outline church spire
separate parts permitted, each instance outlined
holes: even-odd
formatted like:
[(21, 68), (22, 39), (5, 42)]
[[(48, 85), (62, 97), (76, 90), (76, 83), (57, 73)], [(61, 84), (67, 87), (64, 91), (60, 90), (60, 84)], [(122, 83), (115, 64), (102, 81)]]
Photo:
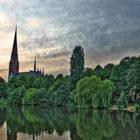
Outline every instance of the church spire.
[(16, 56), (18, 56), (17, 43), (17, 27), (16, 25), (15, 32), (15, 33), (13, 45), (11, 58), (14, 57), (16, 57), (17, 60), (19, 58)]
[(13, 45), (11, 56), (11, 58), (9, 64), (9, 78), (11, 74), (14, 74), (19, 73), (19, 65), (18, 54), (17, 41), (17, 27), (16, 25), (15, 32), (15, 33)]
[(43, 77), (45, 75), (44, 72), (44, 67), (43, 70)]
[(35, 53), (34, 65), (34, 72), (36, 72), (36, 55)]

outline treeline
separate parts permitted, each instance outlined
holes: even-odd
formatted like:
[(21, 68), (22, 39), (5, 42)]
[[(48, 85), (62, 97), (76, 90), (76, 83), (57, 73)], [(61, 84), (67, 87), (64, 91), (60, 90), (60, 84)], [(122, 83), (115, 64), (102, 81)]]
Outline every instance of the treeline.
[(119, 64), (116, 65), (112, 64), (107, 64), (104, 68), (99, 65), (94, 68), (96, 69), (88, 68), (84, 68), (84, 49), (80, 46), (76, 46), (72, 54), (70, 61), (70, 75), (64, 76), (61, 74), (55, 77), (52, 75), (46, 75), (42, 77), (24, 76), (13, 76), (7, 83), (1, 79), (0, 82), (0, 98), (6, 100), (11, 104), (30, 105), (41, 105), (43, 104), (59, 106), (66, 106), (71, 107), (76, 106), (84, 108), (105, 108), (109, 107), (112, 103), (121, 106), (127, 106), (128, 103), (140, 103), (140, 57), (127, 57), (121, 60)]

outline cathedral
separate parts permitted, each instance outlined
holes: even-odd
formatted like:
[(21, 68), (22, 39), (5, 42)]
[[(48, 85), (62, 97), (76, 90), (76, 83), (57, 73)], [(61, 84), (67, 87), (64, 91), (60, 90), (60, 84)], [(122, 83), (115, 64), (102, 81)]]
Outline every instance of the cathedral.
[(16, 26), (14, 39), (13, 46), (11, 56), (11, 58), (9, 64), (9, 74), (8, 79), (11, 79), (12, 76), (33, 76), (37, 77), (44, 76), (44, 68), (42, 72), (41, 70), (37, 69), (37, 64), (36, 57), (35, 55), (33, 70), (32, 70), (28, 72), (19, 72), (19, 66), (18, 53), (17, 38), (17, 28)]

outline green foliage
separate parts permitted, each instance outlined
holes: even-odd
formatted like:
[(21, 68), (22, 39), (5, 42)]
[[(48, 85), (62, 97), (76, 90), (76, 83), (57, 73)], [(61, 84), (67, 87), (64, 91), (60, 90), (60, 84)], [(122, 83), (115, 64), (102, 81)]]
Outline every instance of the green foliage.
[[(75, 99), (75, 103), (80, 107), (106, 108), (109, 106), (111, 101), (115, 103), (122, 104), (126, 104), (122, 100), (122, 90), (127, 97), (126, 101), (133, 101), (138, 104), (140, 101), (140, 58), (132, 57), (127, 57), (121, 60), (121, 61), (118, 65), (108, 64), (103, 68), (98, 64), (95, 69), (89, 68), (84, 69), (84, 54), (82, 46), (76, 46), (72, 54), (70, 62), (70, 76), (64, 76), (60, 73), (55, 79), (53, 75), (46, 75), (42, 77), (24, 76), (13, 76), (7, 84), (3, 79), (0, 79), (0, 98), (4, 98), (4, 99), (8, 96), (9, 103), (16, 104), (37, 105), (42, 103), (46, 103), (48, 105), (71, 106), (73, 106)], [(26, 94), (23, 95), (22, 91), (20, 91), (21, 86), (28, 90), (27, 91)], [(120, 96), (117, 100), (117, 98), (120, 94)]]
[(46, 98), (45, 97), (47, 93), (45, 89), (44, 88), (40, 89), (30, 88), (32, 89), (27, 90), (23, 98), (22, 99), (22, 104), (25, 105), (39, 105), (45, 103), (46, 103)]
[(25, 105), (34, 105), (34, 97), (37, 92), (37, 89), (33, 88), (30, 88), (32, 89), (27, 90), (23, 98), (22, 99), (22, 104)]
[(80, 110), (76, 113), (75, 113), (72, 121), (73, 121), (77, 131), (76, 131), (78, 136), (77, 136), (76, 140), (77, 139), (79, 135), (80, 138), (77, 140), (100, 140), (107, 139), (107, 140), (114, 135), (115, 135), (116, 130), (113, 124), (114, 124), (109, 112), (98, 112), (97, 110), (91, 111), (85, 110), (87, 111), (81, 110)]
[(35, 77), (33, 76), (27, 76), (26, 79), (25, 83), (24, 83), (26, 88), (29, 89), (29, 88), (33, 88), (33, 84), (35, 80)]
[[(8, 138), (13, 140), (13, 135), (14, 133), (16, 137), (18, 132), (19, 133), (28, 134), (29, 136), (36, 135), (35, 139), (42, 139), (42, 135), (39, 135), (43, 132), (44, 132), (46, 133), (45, 138), (49, 138), (51, 133), (54, 136), (54, 132), (60, 136), (64, 134), (64, 138), (66, 133), (70, 133), (70, 138), (73, 140), (127, 140), (125, 139), (131, 140), (135, 140), (139, 139), (140, 135), (139, 130), (140, 126), (138, 113), (132, 113), (120, 112), (116, 111), (114, 112), (107, 110), (86, 110), (80, 109), (77, 111), (72, 112), (63, 108), (45, 108), (34, 106), (36, 107), (28, 107), (22, 106), (22, 108), (17, 106), (18, 107), (9, 107), (11, 106), (5, 107), (1, 106), (0, 109), (0, 115), (1, 113), (0, 122), (0, 126), (3, 126), (6, 122), (7, 128), (11, 131), (7, 131), (7, 136), (8, 136), (10, 137)], [(57, 137), (58, 140), (61, 137)], [(49, 137), (46, 136), (47, 135), (49, 135)]]
[(93, 76), (91, 77), (86, 77), (82, 79), (77, 83), (76, 90), (74, 92), (74, 99), (76, 104), (81, 107), (86, 107), (101, 108), (105, 108), (109, 106), (111, 101), (112, 94), (115, 88), (113, 83), (111, 81), (107, 80), (101, 81), (100, 78), (96, 77), (97, 76)]
[(126, 93), (130, 92), (128, 90), (127, 80), (126, 76), (129, 69), (131, 65), (135, 62), (136, 58), (134, 57), (129, 58), (131, 57), (125, 57), (127, 58), (122, 59), (120, 63), (118, 64), (120, 65), (116, 65), (113, 70), (111, 75), (111, 79), (114, 83), (116, 88), (116, 92), (122, 93), (120, 92), (123, 91)]
[[(69, 81), (70, 77), (69, 76), (63, 77), (64, 76), (60, 74), (54, 79), (55, 78), (51, 75), (46, 75), (43, 77), (31, 77), (25, 76), (13, 77), (8, 83), (9, 86), (7, 91), (9, 95), (9, 103), (14, 104), (35, 105), (38, 105), (46, 103), (46, 104), (51, 105), (66, 105), (68, 102), (69, 97), (70, 93), (70, 86)], [(20, 98), (21, 100), (18, 99), (19, 98), (18, 95), (20, 91), (19, 90), (21, 87), (21, 85), (25, 87), (27, 90), (27, 92), (23, 94), (22, 95), (22, 99)], [(17, 95), (17, 98), (16, 97)]]
[(100, 99), (101, 97), (102, 102), (101, 106), (105, 107), (106, 108), (110, 106), (111, 102), (112, 95), (115, 89), (114, 83), (109, 80), (103, 80), (105, 81), (101, 81), (99, 93)]
[(97, 65), (94, 70), (95, 74), (97, 77), (101, 77), (102, 76), (102, 72), (103, 68), (99, 65)]
[(133, 65), (132, 64), (127, 74), (127, 81), (129, 89), (130, 92), (129, 92), (133, 99), (134, 101), (135, 99), (135, 101), (140, 99), (140, 58), (138, 59), (137, 60)]
[(64, 106), (70, 101), (68, 101), (70, 93), (69, 77), (68, 76), (66, 77), (62, 77), (60, 78), (56, 77), (54, 84), (51, 86), (50, 87), (48, 90), (49, 94), (45, 97), (47, 97), (47, 101), (49, 101), (49, 104), (63, 106)]
[(135, 112), (139, 112), (140, 114), (140, 104), (137, 104), (137, 102), (134, 106)]
[(113, 65), (115, 64), (108, 64), (103, 68), (101, 76), (102, 79), (110, 79), (111, 77), (112, 72), (115, 66)]
[(119, 98), (117, 99), (117, 103), (115, 103), (119, 106), (126, 107), (128, 105), (128, 101), (126, 96), (124, 92), (125, 91), (122, 91)]
[[(36, 83), (34, 83), (34, 88), (46, 88), (47, 89), (54, 84), (54, 76), (52, 75), (46, 75), (43, 77), (38, 79), (41, 79), (40, 80), (40, 84), (39, 81), (39, 80), (35, 81)], [(35, 87), (35, 85), (36, 85), (36, 86)], [(38, 82), (37, 82), (37, 81), (38, 81)]]
[(83, 76), (86, 77), (86, 76), (89, 77), (95, 75), (95, 73), (93, 69), (91, 68), (86, 68), (84, 71), (84, 72)]
[(37, 90), (36, 94), (33, 95), (33, 104), (31, 105), (38, 105), (43, 104), (47, 102), (46, 97), (46, 96), (48, 93), (45, 88), (40, 88), (42, 89)]
[(8, 98), (8, 102), (9, 104), (18, 105), (20, 104), (21, 106), (22, 102), (22, 98), (24, 97), (26, 90), (27, 89), (23, 86), (21, 87), (19, 87), (15, 89), (9, 94)]
[(37, 89), (40, 89), (42, 86), (43, 78), (42, 77), (39, 77), (35, 78), (35, 80), (33, 84), (33, 87)]
[(63, 81), (54, 93), (54, 97), (55, 101), (54, 99), (54, 104), (61, 106), (66, 106), (69, 101), (70, 89), (70, 88), (67, 82)]
[(0, 99), (3, 99), (1, 98), (6, 99), (7, 97), (7, 91), (6, 93), (7, 85), (5, 81), (3, 81), (5, 80), (0, 77)]
[(71, 58), (70, 65), (71, 82), (71, 84), (72, 90), (76, 85), (78, 80), (83, 76), (84, 66), (84, 55), (83, 48), (80, 46), (76, 46), (74, 50), (73, 51)]

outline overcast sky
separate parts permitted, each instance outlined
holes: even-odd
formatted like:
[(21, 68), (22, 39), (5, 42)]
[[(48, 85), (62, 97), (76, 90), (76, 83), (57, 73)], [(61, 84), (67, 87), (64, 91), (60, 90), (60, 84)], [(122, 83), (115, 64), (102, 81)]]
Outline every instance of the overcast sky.
[(86, 62), (86, 67), (94, 67), (98, 64), (103, 66), (108, 63), (118, 63), (120, 59), (126, 56), (130, 56), (139, 55), (140, 51), (140, 0), (27, 0), (0, 0), (0, 69), (0, 76), (5, 78), (7, 77), (10, 55), (13, 43), (14, 33), (15, 27), (17, 23), (18, 29), (18, 46), (20, 65), (20, 71), (28, 71), (33, 68), (33, 61), (35, 52), (37, 52), (38, 60), (38, 67), (45, 68), (45, 73), (52, 74), (56, 74), (60, 73), (67, 74), (69, 73), (69, 65), (70, 57), (72, 50), (75, 46), (79, 44), (84, 47)]

